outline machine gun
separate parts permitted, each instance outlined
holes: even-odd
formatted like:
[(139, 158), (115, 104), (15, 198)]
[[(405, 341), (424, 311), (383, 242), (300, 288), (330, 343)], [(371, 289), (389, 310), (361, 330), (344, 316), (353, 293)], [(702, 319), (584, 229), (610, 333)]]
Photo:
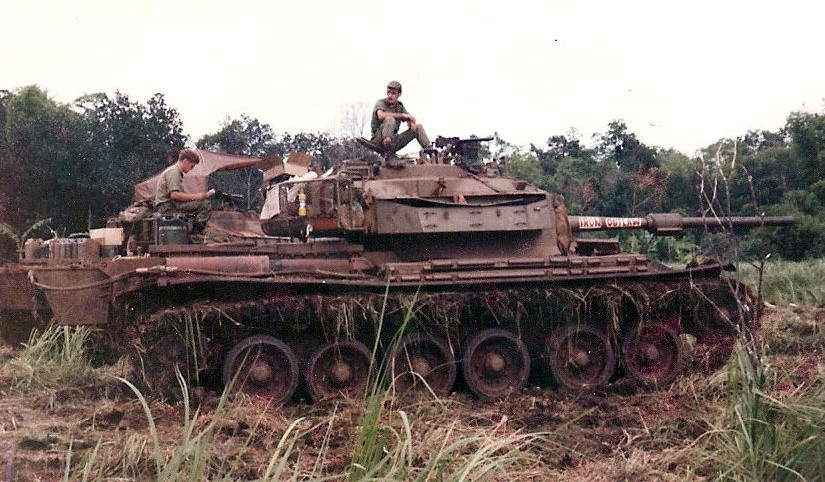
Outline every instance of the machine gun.
[(450, 160), (454, 160), (458, 163), (478, 160), (479, 155), (480, 143), (493, 140), (493, 137), (475, 138), (461, 139), (457, 137), (448, 137), (438, 136), (435, 142), (435, 146), (440, 149), (439, 158), (444, 163), (449, 163)]
[(243, 205), (244, 200), (244, 196), (238, 194), (226, 193), (219, 190), (215, 190), (214, 196), (222, 205), (226, 206), (230, 206), (236, 209), (241, 210)]

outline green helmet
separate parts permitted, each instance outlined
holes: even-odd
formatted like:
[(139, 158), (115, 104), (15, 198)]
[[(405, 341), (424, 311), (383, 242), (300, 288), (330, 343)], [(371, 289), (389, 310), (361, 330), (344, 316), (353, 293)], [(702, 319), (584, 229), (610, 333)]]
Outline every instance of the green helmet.
[(402, 92), (402, 87), (400, 83), (394, 80), (388, 83), (387, 86), (388, 89), (394, 89), (398, 91), (399, 93)]

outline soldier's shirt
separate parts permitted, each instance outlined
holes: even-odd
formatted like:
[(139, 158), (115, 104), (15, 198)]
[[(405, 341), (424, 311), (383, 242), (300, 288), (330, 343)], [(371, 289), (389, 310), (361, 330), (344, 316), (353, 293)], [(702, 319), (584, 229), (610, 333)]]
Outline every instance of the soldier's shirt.
[[(377, 101), (372, 111), (371, 130), (373, 137), (380, 130), (382, 121), (378, 117), (377, 112), (380, 110), (387, 112), (408, 114), (402, 102), (398, 101), (393, 109), (385, 97), (384, 98)], [(397, 124), (395, 134), (398, 130), (398, 126)]]
[(155, 204), (156, 206), (162, 203), (171, 201), (170, 194), (175, 191), (183, 192), (183, 172), (179, 167), (178, 163), (174, 163), (163, 171), (161, 175), (156, 189), (155, 200)]

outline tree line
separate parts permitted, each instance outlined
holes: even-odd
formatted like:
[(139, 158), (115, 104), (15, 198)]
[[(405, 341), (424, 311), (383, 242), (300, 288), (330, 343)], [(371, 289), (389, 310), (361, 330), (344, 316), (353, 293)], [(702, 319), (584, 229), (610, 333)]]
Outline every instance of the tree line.
[[(605, 132), (594, 134), (589, 145), (574, 134), (550, 135), (544, 145), (514, 146), (498, 136), (483, 149), (487, 161), (503, 162), (505, 171), (550, 191), (563, 194), (570, 213), (612, 216), (634, 216), (654, 212), (678, 212), (687, 216), (703, 215), (707, 179), (714, 179), (718, 203), (726, 215), (790, 214), (798, 218), (795, 226), (746, 235), (741, 242), (742, 253), (756, 257), (766, 250), (791, 260), (825, 256), (825, 141), (825, 114), (794, 112), (778, 132), (749, 131), (735, 139), (723, 139), (703, 149), (700, 156), (689, 157), (677, 151), (646, 145), (620, 120), (609, 123)], [(220, 152), (261, 157), (295, 151), (311, 153), (319, 167), (326, 168), (343, 159), (366, 154), (351, 138), (323, 133), (277, 133), (272, 126), (244, 115), (236, 119), (225, 119), (218, 131), (193, 140), (186, 135), (178, 112), (158, 93), (145, 102), (133, 101), (124, 93), (84, 95), (70, 104), (59, 104), (37, 85), (0, 92), (0, 228), (17, 234), (48, 217), (50, 227), (60, 236), (98, 226), (131, 203), (132, 185), (160, 171), (187, 145)], [(667, 259), (686, 257), (701, 249), (701, 233), (674, 239), (651, 238), (642, 233), (622, 233), (623, 241), (633, 249), (647, 250)], [(255, 207), (255, 171), (237, 172), (222, 180), (227, 190), (244, 189), (249, 209)], [(14, 246), (0, 236), (3, 259), (12, 259)], [(341, 121), (363, 125), (363, 119), (347, 119)]]

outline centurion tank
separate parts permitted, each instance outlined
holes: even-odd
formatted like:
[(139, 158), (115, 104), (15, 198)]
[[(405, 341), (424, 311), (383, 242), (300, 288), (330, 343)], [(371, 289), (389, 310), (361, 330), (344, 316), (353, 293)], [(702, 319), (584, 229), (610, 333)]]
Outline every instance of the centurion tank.
[(171, 399), (182, 397), (176, 371), (191, 385), (225, 387), (282, 404), (300, 395), (317, 399), (363, 395), (375, 380), (383, 380), (400, 392), (428, 392), (442, 397), (458, 387), (488, 401), (515, 395), (527, 382), (584, 392), (625, 378), (646, 386), (665, 386), (688, 367), (712, 371), (729, 358), (738, 325), (758, 316), (749, 289), (725, 273), (723, 262), (694, 263), (676, 270), (640, 254), (621, 252), (617, 239), (582, 237), (587, 230), (645, 229), (657, 234), (675, 235), (685, 228), (783, 225), (794, 221), (789, 217), (688, 218), (666, 213), (630, 218), (568, 216), (562, 197), (504, 175), (492, 164), (478, 171), (467, 166), (484, 139), (440, 138), (436, 148), (413, 160), (388, 163), (374, 155), (346, 161), (322, 174), (309, 169), (307, 155), (256, 159), (199, 151), (202, 162), (185, 177), (185, 184), (206, 187), (210, 172), (256, 165), (263, 173), (265, 202), (260, 215), (229, 208), (213, 210), (203, 237), (189, 235), (190, 220), (182, 215), (152, 213), (154, 178), (135, 186), (135, 204), (106, 225), (81, 236), (27, 241), (20, 263), (0, 267), (0, 312), (5, 328), (50, 320), (63, 325), (93, 325), (95, 352), (129, 356), (133, 381), (148, 394)]

